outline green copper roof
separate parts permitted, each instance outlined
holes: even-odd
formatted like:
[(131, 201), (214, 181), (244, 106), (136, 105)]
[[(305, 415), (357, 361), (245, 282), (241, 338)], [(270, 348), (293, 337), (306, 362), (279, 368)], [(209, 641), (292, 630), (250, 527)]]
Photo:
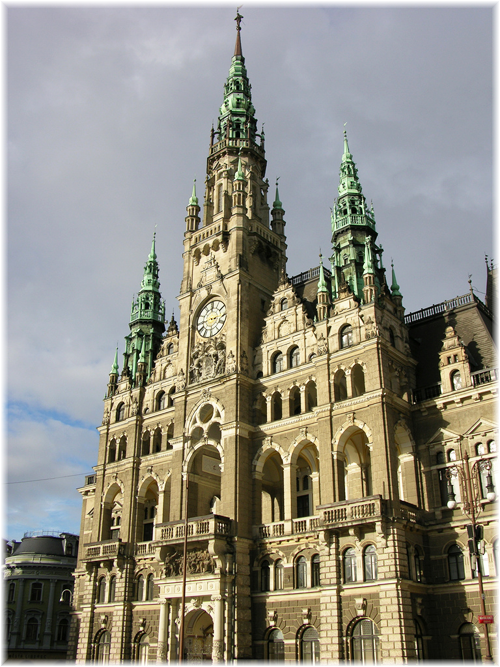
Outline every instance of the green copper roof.
[(196, 195), (196, 179), (194, 179), (193, 184), (192, 196), (189, 200), (189, 205), (194, 206), (198, 206), (198, 199)]
[(161, 303), (159, 275), (159, 270), (155, 248), (156, 231), (154, 234), (151, 248), (145, 268), (140, 290), (137, 299), (132, 301), (131, 323), (135, 321), (140, 320), (164, 322), (164, 304)]
[(279, 176), (276, 180), (276, 191), (275, 200), (273, 203), (273, 208), (276, 209), (282, 209), (282, 202), (281, 202), (279, 197), (278, 182)]
[(393, 296), (402, 296), (399, 290), (399, 286), (396, 279), (396, 276), (393, 262), (391, 263), (392, 271), (392, 279), (391, 292)]
[(235, 175), (235, 180), (246, 181), (246, 179), (242, 169), (241, 157), (241, 153), (238, 158), (238, 167), (237, 171)]
[(251, 98), (251, 89), (245, 65), (245, 60), (242, 54), (240, 33), (241, 29), (240, 24), (242, 16), (238, 13), (236, 18), (237, 26), (237, 35), (235, 49), (230, 68), (228, 77), (224, 87), (224, 100), (219, 112), (218, 125), (218, 140), (220, 141), (227, 137), (232, 138), (248, 138), (255, 143), (257, 127), (254, 109)]
[(324, 274), (322, 258), (322, 254), (320, 252), (319, 259), (320, 257), (319, 276), (317, 291), (318, 293), (323, 292), (329, 293), (328, 292), (328, 290)]
[(115, 355), (114, 360), (110, 374), (118, 374), (119, 370), (118, 365), (118, 347), (116, 347)]
[(359, 181), (357, 169), (349, 149), (346, 130), (344, 130), (344, 151), (342, 158), (340, 169), (340, 180), (338, 188), (339, 197), (348, 193), (361, 194), (362, 190), (361, 185)]

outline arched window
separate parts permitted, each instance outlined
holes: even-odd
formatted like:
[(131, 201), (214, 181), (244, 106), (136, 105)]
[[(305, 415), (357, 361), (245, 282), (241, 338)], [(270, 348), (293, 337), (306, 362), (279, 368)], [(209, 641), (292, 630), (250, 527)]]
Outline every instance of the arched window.
[(425, 658), (424, 650), (423, 633), (422, 627), (420, 623), (417, 619), (414, 619), (415, 629), (415, 642), (416, 656), (418, 661), (423, 661)]
[(365, 384), (364, 373), (362, 368), (359, 364), (355, 364), (351, 371), (351, 375), (352, 393), (353, 397), (357, 397), (363, 395), (365, 392)]
[(471, 623), (466, 623), (461, 626), (459, 631), (460, 651), (462, 660), (470, 660), (476, 662), (481, 662), (480, 636), (476, 627)]
[(125, 418), (125, 405), (122, 401), (118, 406), (116, 410), (116, 421), (119, 422), (124, 420)]
[(118, 460), (123, 460), (126, 456), (126, 446), (127, 442), (125, 436), (122, 436), (119, 443), (118, 454)]
[(222, 183), (219, 183), (217, 187), (217, 211), (218, 213), (222, 212), (223, 208), (223, 187)]
[(268, 661), (284, 661), (284, 639), (282, 631), (276, 628), (269, 633), (267, 645), (268, 651)]
[(280, 303), (280, 310), (283, 311), (287, 309), (288, 309), (288, 300), (287, 298), (283, 298)]
[(68, 640), (68, 636), (69, 622), (67, 618), (63, 618), (58, 622), (57, 630), (56, 641), (61, 642), (65, 642)]
[(452, 389), (454, 391), (456, 391), (462, 388), (462, 379), (459, 371), (457, 370), (456, 370), (452, 372), (450, 376)]
[(357, 582), (357, 562), (355, 549), (351, 547), (344, 552), (344, 582), (346, 583)]
[(416, 547), (415, 549), (414, 556), (414, 560), (415, 580), (418, 582), (422, 582), (422, 559), (418, 549)]
[(377, 557), (376, 550), (374, 545), (368, 545), (364, 551), (363, 555), (364, 573), (364, 577), (365, 581), (372, 581), (377, 579)]
[(300, 364), (300, 351), (298, 347), (294, 347), (291, 351), (289, 357), (289, 367), (291, 368), (298, 367)]
[(280, 559), (275, 562), (275, 587), (274, 585), (275, 590), (283, 590), (284, 584), (283, 586), (284, 576), (283, 577), (284, 570), (283, 563), (281, 559)]
[(351, 346), (353, 343), (353, 331), (351, 325), (346, 325), (341, 329), (340, 336), (340, 344), (341, 350)]
[(100, 634), (96, 644), (95, 660), (96, 662), (107, 663), (109, 662), (110, 646), (111, 642), (111, 634), (107, 631), (105, 631)]
[(315, 554), (312, 559), (311, 563), (311, 567), (312, 587), (316, 587), (320, 586), (320, 558), (319, 554)]
[(272, 413), (273, 421), (280, 420), (282, 417), (282, 398), (280, 392), (274, 392), (272, 399)]
[(265, 592), (270, 590), (270, 564), (266, 559), (261, 566), (261, 591)]
[(30, 643), (36, 642), (38, 638), (39, 622), (38, 618), (35, 616), (31, 616), (27, 618), (26, 627), (26, 631), (25, 638), (26, 642), (32, 642)]
[(464, 565), (463, 555), (462, 551), (458, 545), (452, 545), (448, 550), (448, 559), (449, 573), (450, 581), (462, 580), (465, 578)]
[(173, 343), (170, 343), (167, 347), (167, 355), (172, 355), (174, 352), (174, 347)]
[(301, 661), (310, 663), (312, 664), (319, 663), (320, 650), (319, 637), (315, 628), (309, 625), (303, 632), (300, 641), (300, 655)]
[(112, 439), (109, 444), (108, 451), (108, 463), (113, 463), (116, 459), (116, 440)]
[(338, 370), (334, 378), (334, 400), (337, 402), (342, 401), (347, 399), (347, 385), (346, 378), (345, 374), (343, 370)]
[(161, 451), (162, 437), (162, 432), (160, 427), (159, 427), (155, 430), (153, 438), (153, 450), (156, 454), (157, 453)]
[(484, 444), (482, 443), (477, 443), (475, 447), (477, 456), (481, 456), (485, 454), (486, 452), (486, 448)]
[(149, 574), (147, 578), (146, 587), (146, 600), (153, 600), (154, 598), (154, 576), (153, 574)]
[(444, 452), (441, 451), (436, 454), (436, 464), (444, 464), (445, 462), (445, 457)]
[(488, 451), (491, 453), (495, 453), (496, 451), (496, 442), (493, 440), (492, 440), (488, 442)]
[(106, 601), (106, 580), (104, 576), (100, 578), (98, 582), (97, 601), (100, 604), (104, 604)]
[(289, 403), (290, 415), (297, 415), (301, 413), (301, 400), (300, 391), (299, 387), (293, 387), (290, 392)]
[(144, 597), (144, 577), (140, 574), (136, 581), (136, 595), (135, 597), (137, 601), (142, 601)]
[(351, 640), (351, 661), (365, 664), (379, 662), (379, 631), (376, 625), (369, 619), (362, 619), (356, 623), (353, 629)]
[(307, 562), (305, 557), (302, 556), (297, 559), (296, 564), (296, 588), (307, 588)]
[(166, 396), (164, 391), (160, 391), (157, 396), (156, 399), (156, 409), (157, 411), (162, 410), (166, 407), (165, 402), (166, 404)]
[(169, 391), (168, 396), (168, 407), (173, 407), (174, 403), (175, 390), (176, 390), (175, 386), (172, 386)]
[(174, 436), (174, 425), (173, 423), (168, 426), (167, 431), (167, 441), (166, 448), (167, 450), (172, 449), (173, 449), (173, 446), (171, 442)]
[(284, 366), (284, 358), (282, 353), (281, 352), (277, 352), (274, 356), (272, 362), (272, 369), (273, 375), (282, 371)]
[(146, 456), (150, 454), (150, 435), (149, 431), (147, 431), (143, 434), (142, 443), (142, 456)]
[(109, 586), (109, 601), (110, 603), (115, 602), (116, 592), (116, 576), (112, 575), (110, 579)]
[(317, 405), (317, 390), (315, 382), (311, 381), (306, 385), (306, 393), (305, 397), (306, 401), (306, 411), (309, 412), (313, 410)]
[(449, 462), (456, 461), (456, 451), (453, 449), (449, 449), (447, 452), (447, 459)]

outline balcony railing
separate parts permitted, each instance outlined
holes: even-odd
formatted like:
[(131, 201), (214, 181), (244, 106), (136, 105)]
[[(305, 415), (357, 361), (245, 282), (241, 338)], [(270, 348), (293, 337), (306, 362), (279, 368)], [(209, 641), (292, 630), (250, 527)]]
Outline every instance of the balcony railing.
[[(226, 517), (215, 515), (207, 515), (207, 516), (188, 519), (187, 528), (187, 532), (188, 538), (192, 537), (227, 536), (231, 535), (231, 520)], [(160, 524), (155, 527), (155, 542), (174, 542), (184, 538), (185, 526), (184, 520)]]
[(349, 214), (349, 215), (341, 217), (336, 218), (335, 223), (335, 229), (336, 231), (348, 225), (365, 225), (375, 229), (375, 223), (373, 219), (367, 214), (361, 215), (353, 214)]
[(441, 395), (441, 384), (437, 382), (437, 384), (426, 387), (413, 390), (412, 395), (412, 403), (418, 403), (430, 399), (435, 398)]
[[(318, 267), (312, 268), (305, 272), (299, 274), (290, 278), (291, 285), (297, 285), (312, 279), (318, 278), (320, 269), (319, 265)], [(324, 268), (323, 270), (326, 278), (331, 278), (331, 273), (328, 269)]]
[(470, 303), (474, 303), (475, 299), (474, 295), (469, 292), (462, 296), (457, 296), (456, 298), (439, 303), (412, 313), (406, 314), (404, 318), (405, 324), (408, 324), (428, 318)]
[(264, 539), (314, 532), (321, 526), (321, 518), (312, 516), (314, 517), (306, 517), (298, 519), (285, 520), (268, 524), (259, 525), (253, 527), (254, 539)]
[(113, 558), (125, 554), (125, 544), (119, 540), (110, 540), (97, 543), (91, 543), (86, 545), (85, 555), (83, 560), (88, 561)]
[(493, 382), (497, 380), (497, 368), (491, 368), (471, 373), (472, 382), (474, 387)]
[(336, 524), (353, 524), (366, 521), (368, 519), (376, 519), (382, 517), (382, 500), (381, 496), (373, 496), (361, 500), (345, 501), (338, 502), (326, 507), (321, 507), (322, 511), (322, 524), (326, 527)]

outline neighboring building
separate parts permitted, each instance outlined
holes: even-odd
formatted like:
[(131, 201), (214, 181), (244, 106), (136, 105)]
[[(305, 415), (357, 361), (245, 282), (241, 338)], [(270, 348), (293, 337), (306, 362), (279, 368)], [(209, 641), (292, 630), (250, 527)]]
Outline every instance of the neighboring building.
[(5, 560), (4, 571), (6, 613), (6, 628), (5, 657), (9, 659), (32, 660), (49, 660), (66, 659), (67, 655), (70, 621), (70, 615), (74, 581), (73, 574), (75, 569), (78, 546), (78, 536), (66, 533), (41, 532), (26, 533), (21, 542), (7, 543), (7, 554)]
[[(263, 131), (259, 135), (241, 45), (238, 15), (237, 39), (216, 130), (212, 130), (202, 217), (195, 187), (187, 208), (179, 327), (172, 318), (165, 332), (154, 239), (137, 299), (133, 304), (121, 375), (116, 354), (109, 378), (97, 465), (82, 487), (83, 505), (71, 654), (79, 661), (175, 661), (178, 657), (183, 586), (182, 561), (187, 506), (187, 574), (184, 628), (187, 660), (259, 659), (297, 661), (452, 659), (485, 656), (487, 650), (476, 579), (468, 554), (467, 520), (456, 477), (445, 477), (466, 462), (496, 461), (495, 399), (497, 390), (491, 311), (470, 291), (464, 296), (406, 316), (394, 270), (387, 281), (372, 208), (367, 206), (345, 135), (337, 202), (332, 213), (332, 273), (321, 265), (290, 279), (286, 275), (285, 215), (277, 188), (273, 204), (269, 206)], [(487, 468), (478, 481), (476, 511), (485, 531), (481, 573), (488, 613), (494, 609), (497, 570), (494, 509), (484, 497), (493, 490)], [(488, 295), (492, 305), (494, 269), (488, 266)], [(457, 509), (447, 509), (450, 488), (456, 493)]]

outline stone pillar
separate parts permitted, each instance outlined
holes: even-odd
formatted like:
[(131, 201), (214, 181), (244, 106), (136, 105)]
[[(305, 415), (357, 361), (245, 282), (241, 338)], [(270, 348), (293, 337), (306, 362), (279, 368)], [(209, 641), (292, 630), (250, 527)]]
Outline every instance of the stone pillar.
[(345, 372), (346, 383), (347, 397), (349, 399), (353, 397), (352, 385), (351, 370), (352, 369), (346, 369)]
[(157, 657), (157, 662), (162, 663), (166, 662), (167, 654), (167, 643), (166, 643), (168, 627), (167, 628), (168, 620), (168, 604), (166, 599), (159, 599), (160, 608), (158, 634)]
[(178, 616), (180, 600), (178, 599), (172, 599), (169, 604), (168, 631), (168, 635), (167, 658), (168, 662), (178, 662), (178, 633), (179, 627), (177, 621), (179, 621)]
[(284, 500), (284, 520), (291, 520), (294, 515), (296, 515), (296, 502), (295, 483), (297, 465), (288, 463), (283, 465)]
[(18, 579), (18, 589), (16, 592), (17, 601), (12, 633), (11, 631), (10, 647), (13, 648), (17, 647), (19, 643), (20, 625), (21, 614), (23, 609), (24, 591), (25, 583), (25, 579)]
[(345, 456), (343, 452), (335, 451), (332, 452), (333, 458), (334, 489), (334, 502), (338, 502), (347, 499), (347, 490), (345, 487)]
[(44, 633), (43, 640), (43, 648), (50, 648), (51, 644), (52, 634), (53, 610), (54, 604), (54, 600), (55, 580), (51, 580), (50, 585), (49, 596), (46, 615), (46, 620)]
[(210, 598), (214, 604), (213, 621), (214, 634), (213, 635), (212, 662), (223, 662), (224, 656), (224, 598), (219, 595), (215, 595)]
[(300, 396), (301, 414), (304, 414), (306, 411), (306, 389), (305, 385), (301, 385), (300, 388)]
[(267, 418), (267, 423), (269, 423), (273, 420), (272, 409), (272, 396), (265, 396), (266, 400)]
[[(158, 503), (156, 509), (156, 513), (155, 524), (160, 524), (164, 522), (164, 507), (165, 491), (164, 487), (159, 490)], [(154, 539), (159, 539), (159, 536), (154, 535)], [(167, 520), (168, 522), (168, 517)]]
[(312, 505), (311, 510), (314, 515), (316, 515), (316, 507), (320, 504), (319, 481), (319, 472), (312, 472), (310, 476), (311, 481), (312, 485)]
[(320, 540), (320, 579), (322, 588), (320, 602), (321, 625), (319, 633), (320, 637), (320, 656), (321, 662), (330, 663), (338, 663), (344, 659), (342, 628), (342, 611), (340, 591), (340, 580), (341, 561), (339, 553), (339, 541), (337, 535), (328, 531), (324, 531), (319, 534)]
[(262, 524), (262, 482), (263, 472), (253, 472), (252, 476), (253, 482), (253, 525), (258, 525)]

